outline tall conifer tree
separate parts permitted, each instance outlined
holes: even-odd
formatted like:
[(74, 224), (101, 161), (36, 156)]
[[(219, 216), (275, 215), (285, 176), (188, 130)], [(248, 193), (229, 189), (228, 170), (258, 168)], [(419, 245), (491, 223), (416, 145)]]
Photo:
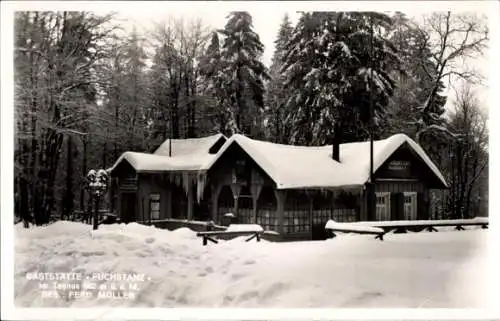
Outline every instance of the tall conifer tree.
[[(286, 85), (294, 91), (287, 103), (290, 123), (295, 127), (290, 139), (290, 143), (299, 144), (323, 144), (341, 134), (344, 141), (350, 141), (368, 138), (370, 83), (371, 72), (370, 67), (370, 37), (371, 21), (374, 26), (374, 51), (373, 90), (375, 123), (384, 116), (385, 108), (396, 84), (389, 72), (400, 64), (394, 44), (382, 35), (382, 31), (389, 28), (392, 22), (390, 17), (381, 13), (349, 12), (313, 12), (303, 14), (295, 29), (291, 40), (286, 47), (283, 70), (286, 76)], [(334, 126), (339, 130), (336, 134), (333, 130)]]
[(257, 33), (253, 30), (252, 19), (251, 15), (247, 12), (230, 12), (225, 28), (219, 31), (224, 37), (221, 52), (221, 66), (222, 70), (228, 78), (225, 81), (225, 85), (230, 104), (230, 109), (228, 113), (231, 117), (229, 124), (232, 133), (239, 132), (252, 136), (261, 136), (262, 118), (264, 103), (264, 80), (270, 79), (266, 66), (260, 61), (264, 48)]

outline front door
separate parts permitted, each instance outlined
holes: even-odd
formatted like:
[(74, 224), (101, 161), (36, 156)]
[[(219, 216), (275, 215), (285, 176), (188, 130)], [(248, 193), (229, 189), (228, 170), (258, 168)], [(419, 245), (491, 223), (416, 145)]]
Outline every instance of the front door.
[(404, 195), (404, 219), (407, 220), (416, 220), (417, 218), (417, 193), (415, 192), (405, 192)]
[(133, 222), (135, 221), (136, 213), (135, 214), (136, 208), (136, 194), (135, 192), (133, 193), (122, 193), (121, 196), (121, 222), (126, 223)]

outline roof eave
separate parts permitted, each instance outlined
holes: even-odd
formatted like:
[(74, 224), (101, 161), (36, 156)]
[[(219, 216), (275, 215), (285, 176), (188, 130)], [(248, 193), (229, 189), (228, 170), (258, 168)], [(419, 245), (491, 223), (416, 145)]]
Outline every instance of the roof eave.
[(337, 186), (327, 185), (326, 186), (320, 185), (311, 185), (295, 186), (277, 185), (277, 189), (280, 190), (308, 190), (335, 189), (352, 189), (361, 188), (365, 185), (363, 184), (347, 184), (343, 185), (339, 185)]

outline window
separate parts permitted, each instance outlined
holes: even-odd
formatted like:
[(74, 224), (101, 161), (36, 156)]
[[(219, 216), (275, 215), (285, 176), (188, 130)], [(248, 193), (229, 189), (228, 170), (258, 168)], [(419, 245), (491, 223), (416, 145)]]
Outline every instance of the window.
[[(295, 209), (293, 210), (286, 210), (284, 214), (283, 223), (284, 231), (285, 233), (304, 232), (308, 232), (310, 229), (310, 215), (308, 209)], [(277, 221), (275, 220), (274, 224), (277, 224)]]
[(149, 205), (150, 213), (150, 219), (153, 220), (159, 220), (160, 218), (160, 194), (158, 193), (154, 193), (150, 194), (149, 202), (150, 206)]
[(404, 192), (404, 214), (405, 220), (416, 220), (417, 218), (417, 193), (415, 192)]
[(249, 183), (249, 169), (245, 161), (246, 160), (237, 160), (235, 164), (235, 167), (233, 171), (233, 183), (235, 183), (245, 185)]
[(283, 221), (283, 225), (284, 233), (309, 232), (311, 223), (310, 220), (310, 201), (305, 192), (301, 191), (294, 191), (296, 192), (288, 191), (287, 194), (287, 200), (285, 205)]
[(390, 220), (390, 192), (379, 192), (377, 193), (376, 194), (376, 220), (381, 221), (386, 221)]
[(276, 230), (277, 223), (276, 210), (260, 209), (257, 216), (257, 221), (256, 223), (262, 226), (264, 230)]

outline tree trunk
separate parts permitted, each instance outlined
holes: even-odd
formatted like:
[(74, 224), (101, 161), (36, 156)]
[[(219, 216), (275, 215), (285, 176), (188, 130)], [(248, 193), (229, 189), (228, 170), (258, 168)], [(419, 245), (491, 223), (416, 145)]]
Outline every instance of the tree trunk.
[[(470, 208), (472, 192), (474, 187), (477, 180), (480, 176), (486, 165), (486, 163), (478, 169), (478, 157), (480, 156), (476, 156), (473, 167), (473, 173), (472, 178), (468, 185), (468, 189), (466, 199), (466, 213), (470, 214)], [(469, 214), (469, 218), (473, 217)], [(473, 216), (478, 216), (477, 214)]]
[(462, 149), (461, 158), (462, 156), (463, 162), (463, 163), (461, 171), (461, 192), (459, 201), (460, 205), (461, 214), (461, 218), (465, 218), (469, 215), (466, 211), (466, 192), (468, 184), (469, 178), (469, 158), (467, 154), (468, 154), (468, 144), (466, 144), (465, 148)]
[(94, 196), (94, 205), (93, 222), (93, 230), (97, 230), (98, 229), (99, 213), (99, 196), (95, 195)]
[(118, 94), (117, 90), (119, 89), (114, 88), (113, 92), (114, 94), (114, 102), (113, 102), (115, 106), (114, 111), (114, 132), (113, 153), (113, 159), (117, 161), (118, 155), (118, 144), (117, 142), (119, 138), (118, 132), (119, 134), (119, 109), (118, 98)]
[(64, 202), (64, 209), (62, 212), (61, 219), (64, 219), (64, 215), (68, 219), (70, 219), (72, 213), (74, 208), (73, 180), (73, 158), (72, 137), (68, 135), (67, 140), (67, 158), (66, 171), (67, 169), (66, 178), (66, 188)]
[(242, 77), (239, 65), (237, 71), (238, 90), (236, 92), (236, 124), (237, 130), (243, 134), (247, 134), (243, 128), (242, 122), (243, 104), (243, 98), (242, 93), (243, 95)]
[(47, 184), (47, 188), (46, 201), (44, 214), (47, 224), (50, 220), (51, 214), (54, 207), (55, 196), (55, 192), (54, 190), (55, 186), (55, 182), (57, 174), (60, 155), (60, 151), (62, 146), (63, 140), (63, 135), (60, 133), (55, 133), (52, 146), (50, 146), (50, 152), (49, 175)]
[(171, 107), (171, 121), (170, 126), (171, 124), (171, 129), (170, 138), (172, 139), (176, 139), (180, 138), (179, 121), (179, 109), (178, 111), (179, 103), (179, 91), (177, 90), (177, 86), (174, 87), (176, 87), (172, 96), (173, 99), (173, 103)]
[(190, 89), (189, 78), (187, 70), (186, 70), (184, 74), (184, 87), (185, 95), (184, 100), (185, 98), (186, 113), (185, 122), (184, 120), (186, 130), (185, 131), (185, 137), (188, 138), (194, 137), (192, 132), (191, 113), (191, 106), (190, 97), (191, 99), (190, 93)]
[(102, 168), (106, 169), (107, 165), (108, 147), (107, 149), (108, 142), (107, 144), (108, 136), (108, 130), (106, 130), (106, 135), (103, 144), (102, 161)]
[(456, 179), (457, 175), (456, 168), (456, 148), (453, 144), (451, 147), (450, 145), (451, 164), (451, 184), (450, 188), (449, 205), (447, 206), (452, 217), (450, 218), (456, 218), (456, 197), (455, 199), (456, 191), (456, 186), (457, 188)]
[[(28, 170), (26, 166), (28, 159), (28, 149), (26, 145), (25, 140), (19, 139), (20, 152), (19, 163), (19, 167), (17, 175), (18, 179), (18, 194), (17, 201), (19, 205), (19, 215), (23, 222), (25, 228), (29, 228), (29, 222), (31, 219), (29, 204), (29, 193), (28, 182), (26, 176)], [(26, 132), (26, 127), (24, 118), (20, 120), (21, 126), (21, 132)]]
[(195, 72), (193, 76), (193, 78), (191, 82), (191, 118), (190, 123), (191, 133), (192, 137), (196, 137), (196, 94), (197, 96), (196, 90), (196, 86), (197, 72)]
[[(31, 201), (29, 195), (30, 191), (28, 187), (28, 194), (26, 197), (25, 201), (30, 202), (32, 211), (36, 208), (36, 197), (38, 186), (38, 180), (36, 179), (37, 173), (36, 159), (38, 150), (37, 141), (37, 123), (38, 101), (38, 81), (36, 65), (38, 64), (38, 58), (36, 62), (33, 53), (30, 53), (30, 79), (32, 92), (31, 101), (31, 130), (32, 134), (31, 141), (31, 148), (29, 152), (31, 154), (30, 167), (31, 187)], [(34, 25), (38, 25), (39, 13), (35, 12), (33, 23)], [(29, 151), (25, 149), (25, 154)], [(34, 47), (32, 43), (30, 47)], [(34, 212), (32, 216), (35, 216)], [(25, 165), (27, 165), (26, 161)]]
[[(82, 173), (81, 171), (82, 178), (86, 177), (87, 173), (87, 137), (83, 135), (82, 140), (83, 146), (82, 167)], [(80, 211), (86, 212), (85, 211), (85, 190), (83, 186), (81, 186), (80, 193)]]

